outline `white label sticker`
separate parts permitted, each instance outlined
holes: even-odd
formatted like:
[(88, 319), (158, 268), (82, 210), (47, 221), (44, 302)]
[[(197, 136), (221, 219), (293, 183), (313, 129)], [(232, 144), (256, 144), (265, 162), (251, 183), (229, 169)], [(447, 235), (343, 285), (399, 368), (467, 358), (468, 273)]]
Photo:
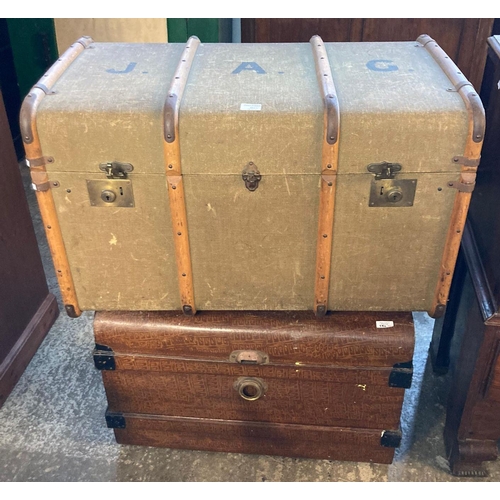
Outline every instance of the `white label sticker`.
[(376, 321), (376, 327), (379, 328), (389, 328), (394, 327), (394, 322), (392, 321)]
[(262, 105), (260, 104), (256, 104), (242, 103), (240, 106), (240, 110), (247, 111), (261, 111), (262, 107)]

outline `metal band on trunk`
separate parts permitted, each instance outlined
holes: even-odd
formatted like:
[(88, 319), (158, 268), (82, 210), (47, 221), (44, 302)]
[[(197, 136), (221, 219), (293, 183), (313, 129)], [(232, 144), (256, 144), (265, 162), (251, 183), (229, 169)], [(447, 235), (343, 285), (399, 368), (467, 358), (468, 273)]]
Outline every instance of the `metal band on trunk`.
[(183, 312), (188, 315), (196, 314), (194, 299), (194, 292), (186, 210), (180, 156), (179, 127), (179, 113), (182, 97), (197, 48), (201, 42), (197, 37), (193, 36), (188, 40), (173, 77), (164, 106), (164, 119), (163, 140), (166, 176), (168, 189), (177, 266), (181, 305)]
[(317, 76), (321, 94), (324, 104), (324, 118), (322, 148), (321, 185), (319, 209), (319, 215), (315, 277), (315, 292), (313, 310), (318, 317), (326, 314), (328, 306), (328, 297), (330, 277), (335, 196), (336, 181), (338, 166), (340, 123), (340, 113), (336, 90), (334, 84), (330, 65), (323, 41), (318, 35), (312, 37), (310, 41), (315, 62)]

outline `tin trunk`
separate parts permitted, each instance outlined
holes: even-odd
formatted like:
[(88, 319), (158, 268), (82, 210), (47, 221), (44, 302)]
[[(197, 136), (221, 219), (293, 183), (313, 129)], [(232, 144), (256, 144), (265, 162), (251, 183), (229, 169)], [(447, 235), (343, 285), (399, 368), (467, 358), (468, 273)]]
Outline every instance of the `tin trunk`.
[(411, 386), (414, 337), (411, 313), (366, 313), (348, 312), (331, 313), (319, 321), (306, 312), (200, 312), (193, 318), (187, 318), (180, 312), (115, 312), (96, 312), (94, 323), (96, 346), (93, 362), (101, 370), (108, 403), (106, 418), (108, 426), (114, 429), (117, 442), (126, 444), (343, 460), (369, 461), (390, 463), (401, 438), (399, 425), (405, 389)]

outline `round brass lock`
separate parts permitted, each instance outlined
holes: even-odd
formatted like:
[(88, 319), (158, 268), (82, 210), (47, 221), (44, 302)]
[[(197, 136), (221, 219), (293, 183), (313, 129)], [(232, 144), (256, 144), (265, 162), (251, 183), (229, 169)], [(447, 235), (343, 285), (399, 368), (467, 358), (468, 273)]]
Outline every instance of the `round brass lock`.
[(116, 193), (110, 190), (103, 190), (101, 194), (101, 199), (105, 202), (109, 203), (113, 203), (116, 199)]
[(257, 378), (253, 377), (241, 377), (235, 382), (234, 387), (242, 398), (249, 401), (253, 401), (257, 400), (263, 396), (267, 388), (267, 386), (262, 379)]
[(386, 191), (386, 198), (389, 202), (396, 203), (402, 200), (403, 198), (403, 193), (401, 188), (399, 187), (392, 187)]

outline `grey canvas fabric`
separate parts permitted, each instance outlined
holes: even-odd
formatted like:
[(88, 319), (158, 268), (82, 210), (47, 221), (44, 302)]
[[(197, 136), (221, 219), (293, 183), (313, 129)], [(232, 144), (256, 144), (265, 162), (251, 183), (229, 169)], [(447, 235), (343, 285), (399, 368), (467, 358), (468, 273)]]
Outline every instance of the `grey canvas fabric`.
[[(307, 310), (313, 307), (323, 128), (323, 110), (311, 46), (306, 44), (201, 44), (196, 54), (180, 109), (179, 133), (196, 306), (197, 310)], [(326, 43), (340, 106), (341, 119), (329, 302), (329, 310), (429, 310), (432, 302), (456, 190), (446, 184), (458, 179), (460, 167), (451, 158), (463, 154), (467, 133), (467, 112), (459, 93), (449, 91), (450, 82), (426, 50), (416, 42), (384, 43)], [(83, 52), (54, 86), (56, 93), (43, 99), (37, 118), (43, 153), (56, 159), (48, 166), (50, 179), (60, 183), (53, 193), (81, 309), (114, 310), (163, 310), (180, 308), (172, 229), (164, 171), (162, 106), (184, 45), (95, 43), (92, 48)], [(135, 208), (91, 207), (85, 181), (105, 178), (98, 165), (110, 161), (129, 162), (135, 167), (131, 175)], [(413, 207), (368, 207), (372, 176), (366, 165), (383, 161), (398, 162), (403, 168), (396, 178), (417, 180)], [(252, 161), (263, 175), (257, 191), (247, 191), (240, 173)]]

